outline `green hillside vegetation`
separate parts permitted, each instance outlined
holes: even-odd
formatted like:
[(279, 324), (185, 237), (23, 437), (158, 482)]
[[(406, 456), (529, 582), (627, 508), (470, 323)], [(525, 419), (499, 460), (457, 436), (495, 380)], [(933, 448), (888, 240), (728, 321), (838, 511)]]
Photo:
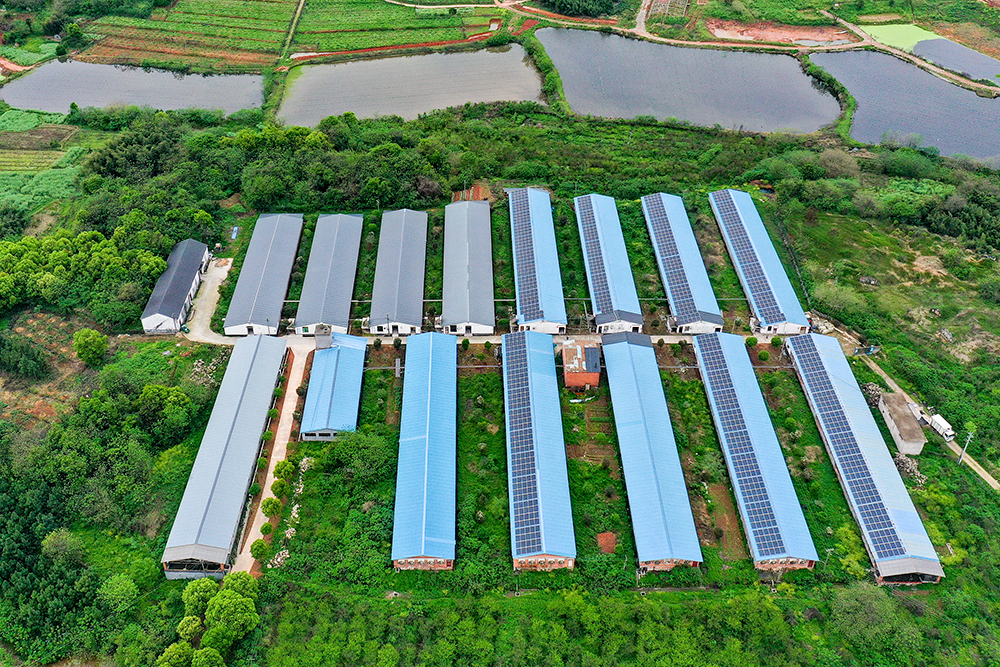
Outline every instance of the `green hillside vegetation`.
[[(658, 346), (674, 428), (704, 545), (704, 567), (649, 576), (638, 583), (664, 590), (635, 592), (635, 547), (606, 388), (587, 404), (564, 402), (563, 415), (580, 563), (575, 572), (514, 574), (510, 564), (502, 379), (489, 351), (474, 344), (464, 355), (489, 368), (462, 371), (459, 383), (457, 561), (453, 573), (392, 572), (390, 550), (401, 385), (390, 369), (365, 372), (359, 433), (333, 443), (300, 443), (291, 457), (305, 469), (261, 560), (280, 554), (281, 567), (265, 567), (258, 595), (236, 579), (219, 588), (165, 581), (158, 563), (222, 372), (226, 352), (185, 342), (111, 337), (111, 355), (101, 370), (81, 370), (75, 409), (35, 429), (4, 422), (0, 434), (0, 649), (43, 664), (68, 656), (112, 656), (117, 665), (479, 665), (986, 665), (1000, 661), (998, 497), (933, 438), (917, 461), (920, 473), (905, 480), (948, 574), (941, 585), (896, 590), (872, 587), (870, 565), (797, 381), (788, 368), (761, 369), (758, 376), (820, 557), (817, 567), (762, 586), (746, 554), (725, 468), (689, 347)], [(1000, 455), (998, 342), (1000, 338), (1000, 176), (926, 151), (891, 147), (851, 154), (833, 137), (759, 136), (657, 123), (566, 118), (536, 104), (477, 104), (416, 119), (331, 117), (314, 130), (261, 125), (259, 116), (78, 110), (70, 120), (115, 134), (92, 148), (59, 198), (54, 228), (41, 237), (0, 242), (0, 289), (5, 327), (27, 308), (91, 318), (104, 333), (137, 331), (138, 314), (174, 241), (187, 237), (228, 243), (228, 227), (242, 226), (238, 240), (223, 251), (241, 261), (256, 211), (326, 212), (365, 212), (358, 294), (370, 292), (381, 208), (441, 209), (451, 191), (480, 180), (498, 197), (493, 223), (498, 297), (512, 298), (510, 243), (503, 186), (536, 185), (552, 190), (566, 295), (583, 300), (588, 292), (571, 197), (593, 191), (617, 197), (641, 295), (662, 300), (637, 198), (659, 190), (683, 196), (720, 299), (742, 298), (708, 205), (708, 192), (729, 186), (751, 189), (804, 304), (885, 347), (878, 363), (957, 425), (973, 419), (980, 430), (969, 451), (991, 469)], [(740, 332), (747, 324), (745, 301), (724, 301), (728, 329)], [(616, 533), (614, 554), (596, 548), (597, 533)], [(41, 382), (26, 367), (17, 382)], [(436, 296), (441, 277), (428, 276), (428, 289)], [(380, 365), (397, 352), (379, 350)], [(857, 365), (862, 382), (873, 374)]]

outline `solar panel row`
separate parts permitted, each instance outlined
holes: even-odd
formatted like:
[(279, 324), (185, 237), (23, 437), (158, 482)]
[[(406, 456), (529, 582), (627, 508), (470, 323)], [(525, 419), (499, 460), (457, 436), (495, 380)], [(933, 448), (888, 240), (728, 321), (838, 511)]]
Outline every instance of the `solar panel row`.
[(509, 193), (514, 249), (514, 256), (517, 278), (516, 290), (518, 303), (519, 316), (523, 322), (543, 319), (543, 313), (540, 306), (532, 231), (532, 223), (527, 189), (511, 189)]
[(589, 196), (576, 198), (576, 204), (578, 208), (580, 227), (587, 264), (588, 273), (591, 282), (592, 296), (597, 314), (612, 313), (614, 308), (610, 292), (604, 259), (592, 200)]
[(893, 523), (848, 419), (812, 337), (805, 335), (788, 339), (788, 343), (792, 348), (799, 373), (830, 447), (833, 451), (840, 474), (849, 491), (849, 497), (853, 499), (856, 512), (867, 533), (871, 547), (879, 559), (905, 555), (906, 551)]
[(506, 402), (508, 433), (510, 448), (508, 473), (511, 478), (513, 512), (514, 556), (538, 553), (542, 550), (541, 523), (540, 519), (534, 436), (527, 356), (526, 331), (504, 336), (504, 349), (505, 377), (507, 391)]
[(697, 319), (698, 312), (682, 261), (670, 225), (670, 220), (659, 194), (643, 196), (647, 214), (647, 224), (653, 243), (657, 249), (661, 272), (664, 279), (671, 313), (680, 321)]
[(751, 302), (756, 311), (756, 315), (761, 321), (772, 323), (784, 321), (786, 317), (782, 311), (772, 290), (770, 283), (745, 227), (746, 226), (729, 190), (711, 192), (710, 197), (718, 214), (719, 222), (728, 237), (737, 267), (744, 280), (744, 287), (749, 293)]
[(718, 336), (704, 335), (697, 338), (706, 386), (712, 395), (716, 410), (717, 421), (728, 452), (728, 458), (745, 511), (751, 533), (761, 555), (768, 556), (783, 554), (786, 550), (778, 523), (756, 455), (751, 434), (743, 417), (743, 413)]

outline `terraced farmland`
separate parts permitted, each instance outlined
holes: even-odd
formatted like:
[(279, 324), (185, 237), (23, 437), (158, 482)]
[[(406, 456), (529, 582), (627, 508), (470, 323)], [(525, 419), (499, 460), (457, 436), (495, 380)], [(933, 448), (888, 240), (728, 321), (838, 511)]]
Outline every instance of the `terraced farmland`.
[(415, 9), (386, 3), (382, 0), (308, 0), (293, 42), (293, 52), (342, 51), (464, 39), (472, 35), (488, 32), (489, 17), (485, 15), (473, 15), (471, 7), (452, 14), (446, 9), (422, 9), (419, 14)]
[(65, 154), (60, 151), (18, 150), (0, 150), (0, 172), (31, 171), (40, 171), (51, 167)]
[(186, 64), (199, 68), (259, 67), (275, 64), (297, 4), (296, 0), (180, 0), (173, 8), (155, 11), (149, 20), (123, 17), (107, 17), (90, 24), (88, 30), (98, 42), (86, 52), (82, 59), (100, 63)]

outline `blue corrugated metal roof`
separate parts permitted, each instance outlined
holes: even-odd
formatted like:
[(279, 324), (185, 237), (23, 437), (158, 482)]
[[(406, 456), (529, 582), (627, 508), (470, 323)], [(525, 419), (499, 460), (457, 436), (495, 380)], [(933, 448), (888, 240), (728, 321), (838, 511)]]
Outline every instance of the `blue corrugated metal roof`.
[(612, 197), (596, 194), (588, 194), (574, 199), (577, 222), (581, 237), (592, 307), (598, 321), (623, 320), (642, 324), (641, 311), (615, 201)]
[(503, 335), (503, 361), (512, 551), (515, 558), (544, 554), (575, 559), (576, 551), (560, 405), (556, 376), (553, 339), (551, 335), (530, 331)]
[[(676, 317), (680, 325), (702, 320), (717, 324), (723, 324), (721, 312), (709, 279), (701, 253), (681, 197), (664, 193), (656, 193), (641, 198), (644, 214), (672, 315)], [(665, 220), (661, 222), (659, 214), (661, 208)]]
[(841, 481), (873, 561), (884, 577), (913, 572), (944, 576), (938, 557), (889, 452), (837, 339), (815, 334), (788, 338), (788, 347)]
[[(566, 324), (567, 319), (553, 223), (550, 198), (547, 192), (532, 188), (506, 189), (508, 194), (512, 232), (518, 322), (522, 324), (539, 321), (543, 321)], [(518, 223), (526, 214), (527, 218), (523, 227)]]
[(714, 421), (726, 460), (741, 516), (754, 559), (758, 562), (788, 558), (816, 561), (817, 555), (772, 424), (742, 337), (731, 334), (712, 333), (695, 336), (694, 344)]
[[(787, 322), (808, 327), (808, 321), (752, 199), (748, 193), (732, 189), (711, 193), (709, 199), (743, 287), (756, 317), (765, 326)], [(720, 209), (720, 203), (729, 193), (745, 232), (745, 239), (739, 230), (726, 223)], [(763, 273), (763, 281), (751, 275), (753, 268), (747, 265), (755, 260)], [(767, 291), (773, 296), (773, 303), (768, 296)]]
[(393, 528), (392, 559), (423, 557), (455, 559), (456, 508), (457, 354), (456, 338), (444, 334), (432, 332), (411, 336), (406, 345), (405, 372), (400, 427), (400, 442)]
[(630, 333), (604, 335), (604, 354), (632, 521), (639, 561), (672, 560), (702, 561), (702, 554), (654, 351), (649, 337)]
[(367, 343), (365, 338), (341, 334), (332, 334), (332, 347), (315, 351), (300, 428), (301, 433), (312, 433), (320, 431), (355, 431), (357, 425), (365, 355)]

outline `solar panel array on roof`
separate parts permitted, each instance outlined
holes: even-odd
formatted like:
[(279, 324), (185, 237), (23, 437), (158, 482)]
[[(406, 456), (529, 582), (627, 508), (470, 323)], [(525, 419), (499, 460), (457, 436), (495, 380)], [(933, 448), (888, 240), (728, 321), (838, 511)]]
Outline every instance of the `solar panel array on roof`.
[(494, 331), (495, 321), (490, 206), (488, 201), (465, 201), (450, 204), (445, 207), (444, 244), (444, 271), (442, 309), (442, 323), (448, 333), (472, 335), (491, 335)]
[(653, 246), (672, 315), (676, 320), (676, 328), (683, 333), (703, 333), (722, 330), (723, 319), (682, 200), (679, 196), (658, 193), (642, 197), (644, 215)]
[[(816, 552), (753, 370), (742, 337), (730, 334), (711, 333), (695, 336), (694, 344), (713, 415), (754, 559), (758, 567), (808, 566), (816, 560)], [(789, 559), (803, 562), (789, 563)]]
[(455, 557), (456, 529), (457, 345), (454, 337), (439, 333), (424, 333), (412, 337), (407, 341), (402, 406), (400, 421), (400, 441), (393, 527), (392, 556), (395, 567), (402, 569), (450, 569)]
[(592, 305), (599, 331), (606, 333), (618, 331), (640, 331), (643, 320), (614, 198), (596, 194), (575, 197), (576, 216), (581, 237)]
[(250, 241), (224, 324), (225, 335), (244, 335), (256, 333), (277, 334), (291, 272), (296, 256), (303, 223), (303, 214), (266, 214), (259, 216)]
[[(560, 408), (556, 379), (552, 336), (531, 331), (504, 334), (502, 342), (512, 548), (516, 569), (547, 569), (573, 566), (576, 553)], [(554, 557), (550, 559), (536, 559), (542, 555)]]
[(935, 580), (944, 575), (939, 560), (895, 466), (837, 339), (813, 334), (788, 338), (788, 348), (825, 442), (829, 450), (853, 513), (861, 527), (865, 543), (881, 579), (887, 577), (903, 580), (909, 575), (919, 580)]
[(419, 331), (423, 320), (423, 292), (424, 288), (427, 228), (428, 217), (426, 212), (403, 209), (383, 213), (381, 224), (369, 323), (370, 332), (377, 335), (411, 334)]
[(535, 323), (548, 323), (553, 326), (546, 327), (542, 325), (538, 327), (555, 333), (564, 332), (567, 321), (549, 196), (547, 192), (531, 188), (506, 189), (509, 201), (514, 259), (516, 298), (519, 324), (529, 326)]
[(618, 333), (603, 336), (603, 347), (628, 498), (640, 569), (644, 570), (669, 569), (679, 563), (693, 564), (702, 561), (702, 555), (678, 452), (664, 395), (654, 350), (648, 336), (632, 333)]
[(214, 576), (220, 577), (230, 568), (229, 561), (245, 507), (248, 489), (253, 476), (269, 409), (285, 353), (285, 340), (257, 335), (241, 339), (236, 342), (215, 402), (161, 560), (168, 579)]
[(315, 326), (321, 324), (330, 325), (335, 332), (346, 334), (350, 324), (350, 312), (362, 233), (363, 218), (360, 214), (319, 215), (313, 237), (307, 268), (295, 321), (296, 329), (299, 334), (315, 334)]
[(303, 440), (332, 440), (338, 433), (356, 431), (367, 342), (365, 338), (333, 333), (331, 347), (315, 350), (299, 432)]
[[(774, 333), (804, 333), (808, 328), (808, 322), (759, 215), (749, 194), (735, 190), (722, 190), (710, 194), (709, 199), (738, 274), (754, 313), (762, 328), (772, 327)], [(791, 330), (783, 328), (784, 324), (793, 325)]]

